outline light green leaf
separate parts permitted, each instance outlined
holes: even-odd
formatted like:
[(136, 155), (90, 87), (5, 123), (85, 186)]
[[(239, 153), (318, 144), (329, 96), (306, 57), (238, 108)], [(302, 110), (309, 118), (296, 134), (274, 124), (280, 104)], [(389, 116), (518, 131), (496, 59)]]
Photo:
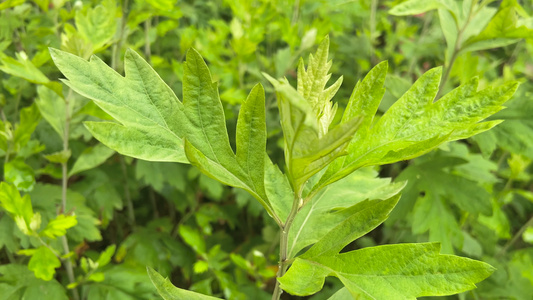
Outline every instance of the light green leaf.
[(474, 289), (476, 283), (488, 277), (495, 269), (485, 263), (455, 256), (439, 254), (440, 246), (437, 242), (426, 244), (405, 244), (380, 246), (327, 256), (297, 258), (284, 276), (278, 279), (283, 289), (294, 295), (303, 296), (314, 294), (321, 289), (327, 276), (336, 276), (356, 299), (414, 299), (424, 296), (439, 296), (450, 295)]
[(368, 168), (364, 168), (357, 171), (339, 181), (329, 185), (318, 193), (312, 200), (300, 209), (290, 229), (289, 238), (288, 257), (294, 257), (301, 250), (310, 245), (315, 243), (330, 233), (333, 228), (340, 224), (342, 224), (356, 214), (361, 218), (361, 211), (365, 209), (364, 206), (356, 205), (368, 199), (381, 200), (388, 199), (399, 193), (405, 184), (397, 183), (391, 184), (390, 178), (377, 178), (377, 172)]
[(54, 279), (47, 281), (37, 278), (35, 276), (33, 272), (29, 271), (27, 265), (17, 264), (5, 264), (0, 266), (0, 270), (2, 281), (0, 284), (1, 298), (8, 300), (31, 299), (43, 299), (68, 300), (67, 291), (63, 286), (63, 285)]
[(31, 61), (28, 57), (24, 51), (15, 53), (16, 59), (7, 56), (3, 56), (0, 60), (1, 65), (0, 66), (0, 70), (8, 74), (15, 76), (20, 77), (33, 83), (40, 84), (48, 84), (50, 81)]
[(181, 289), (176, 287), (172, 284), (168, 278), (164, 278), (158, 273), (153, 269), (147, 266), (147, 271), (150, 278), (160, 295), (164, 300), (179, 300), (183, 299), (198, 300), (216, 300), (221, 298), (217, 298), (193, 292)]
[(266, 128), (264, 88), (258, 83), (251, 91), (245, 102), (242, 104), (237, 121), (236, 140), (236, 157), (238, 162), (241, 167), (249, 177), (253, 190), (266, 198), (264, 183), (266, 144)]
[[(87, 123), (87, 126), (94, 136), (110, 147), (126, 155), (132, 155), (143, 159), (182, 162), (187, 162), (183, 149), (182, 135), (184, 129), (180, 122), (186, 118), (182, 112), (182, 105), (170, 88), (166, 85), (152, 68), (134, 51), (128, 50), (125, 56), (125, 69), (126, 77), (122, 77), (94, 55), (89, 62), (74, 55), (54, 49), (49, 49), (56, 65), (69, 80), (64, 82), (78, 93), (93, 100), (99, 106), (121, 124), (107, 123)], [(149, 154), (155, 150), (154, 155)]]
[(66, 117), (66, 108), (65, 100), (52, 90), (44, 86), (38, 86), (37, 90), (39, 97), (35, 101), (36, 104), (41, 114), (44, 118), (52, 127), (59, 135), (63, 140), (64, 138), (65, 129), (64, 127), (66, 123), (65, 119)]
[(18, 190), (27, 192), (32, 190), (35, 184), (35, 174), (33, 168), (27, 165), (22, 158), (17, 158), (4, 164), (4, 173), (5, 181), (9, 182), (15, 185)]
[(119, 124), (110, 122), (85, 122), (84, 124), (94, 137), (105, 145), (124, 155), (148, 161), (181, 162), (183, 163), (188, 162), (185, 157), (182, 147), (176, 141), (175, 136), (162, 134), (159, 132), (155, 132), (147, 130), (123, 126)]
[(107, 147), (102, 144), (97, 144), (96, 146), (87, 148), (83, 151), (74, 164), (68, 175), (69, 177), (77, 173), (91, 169), (96, 167), (100, 165), (106, 161), (110, 157), (115, 153), (113, 150)]
[(56, 239), (58, 237), (65, 235), (67, 230), (68, 229), (77, 225), (77, 220), (75, 215), (68, 216), (63, 214), (59, 214), (55, 219), (49, 221), (45, 229), (38, 234), (52, 239)]
[(92, 44), (93, 52), (96, 52), (108, 45), (114, 36), (117, 28), (117, 6), (114, 0), (101, 1), (101, 4), (93, 8), (89, 8), (85, 11), (77, 11), (75, 18), (75, 23), (79, 32), (84, 39)]
[(224, 111), (218, 93), (217, 84), (213, 82), (208, 68), (199, 53), (192, 49), (188, 51), (184, 67), (183, 86), (183, 108), (188, 122), (182, 126), (186, 132), (185, 149), (188, 160), (207, 175), (225, 184), (247, 190), (262, 204), (270, 215), (280, 222), (273, 210), (267, 198), (264, 186), (264, 161), (266, 153), (266, 135), (264, 93), (263, 89), (259, 84), (253, 88), (245, 103), (242, 105), (237, 126), (237, 156), (233, 152), (230, 145), (225, 123)]
[(514, 6), (504, 6), (502, 2), (502, 5), (496, 14), (478, 35), (470, 37), (464, 44), (461, 50), (464, 51), (472, 51), (495, 48), (515, 43), (523, 38), (529, 38), (533, 37), (533, 30), (524, 25), (520, 25), (516, 10)]
[(53, 153), (48, 155), (44, 155), (45, 158), (49, 161), (55, 163), (67, 163), (71, 155), (71, 150), (69, 149), (66, 151), (61, 151)]
[(205, 240), (201, 233), (197, 230), (188, 226), (184, 225), (180, 225), (179, 227), (179, 231), (180, 235), (186, 243), (190, 246), (199, 254), (206, 254), (206, 249)]
[(501, 121), (480, 122), (484, 119), (497, 112), (503, 108), (502, 104), (508, 100), (517, 89), (518, 83), (512, 82), (496, 87), (490, 87), (484, 90), (477, 92), (478, 79), (473, 79), (452, 91), (437, 101), (433, 102), (440, 82), (441, 68), (435, 68), (425, 73), (378, 121), (374, 123), (370, 130), (360, 131), (356, 134), (348, 147), (348, 155), (336, 160), (327, 170), (314, 189), (318, 189), (343, 177), (362, 166), (387, 164), (416, 157), (431, 151), (444, 142), (466, 138), (489, 129), (500, 123)]
[(35, 276), (36, 277), (47, 281), (52, 280), (55, 274), (55, 269), (61, 266), (61, 262), (54, 254), (50, 249), (44, 246), (40, 246), (33, 254), (28, 264), (28, 269), (34, 272)]
[(409, 0), (394, 6), (388, 13), (397, 16), (417, 15), (425, 12), (443, 7), (440, 0)]
[(324, 136), (328, 131), (328, 129), (335, 115), (337, 109), (337, 105), (332, 105), (330, 101), (341, 86), (343, 78), (341, 77), (333, 84), (326, 89), (326, 85), (332, 75), (328, 73), (333, 61), (328, 61), (329, 47), (329, 38), (327, 35), (319, 46), (315, 54), (310, 54), (307, 69), (305, 67), (303, 59), (300, 59), (298, 67), (297, 90), (311, 106), (318, 121), (319, 131), (319, 137)]
[(24, 3), (26, 1), (24, 0), (7, 0), (0, 3), (0, 10), (2, 10), (13, 7), (17, 6)]
[(30, 139), (32, 134), (39, 123), (41, 119), (39, 111), (36, 105), (32, 104), (31, 106), (25, 107), (20, 111), (20, 122), (15, 126), (14, 137), (15, 150), (17, 152), (27, 144)]
[(97, 263), (99, 268), (106, 266), (110, 262), (112, 257), (115, 253), (116, 247), (116, 245), (110, 245), (102, 252), (101, 253), (97, 261), (96, 260)]
[(0, 202), (3, 208), (15, 219), (15, 217), (20, 217), (23, 221), (28, 229), (32, 219), (33, 215), (33, 210), (31, 200), (29, 195), (27, 194), (21, 197), (19, 192), (16, 187), (12, 185), (5, 182), (0, 182)]

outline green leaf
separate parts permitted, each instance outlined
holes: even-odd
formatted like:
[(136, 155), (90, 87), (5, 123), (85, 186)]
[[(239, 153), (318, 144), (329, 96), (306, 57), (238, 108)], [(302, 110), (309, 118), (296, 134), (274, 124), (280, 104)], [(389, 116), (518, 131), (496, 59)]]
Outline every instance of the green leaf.
[(52, 280), (55, 274), (55, 269), (61, 266), (61, 262), (59, 260), (50, 249), (44, 246), (40, 246), (33, 254), (28, 264), (28, 269), (34, 272), (35, 276), (36, 277), (47, 281)]
[(524, 25), (519, 25), (519, 21), (516, 10), (514, 6), (504, 6), (502, 2), (502, 5), (494, 17), (490, 21), (486, 27), (477, 35), (472, 37), (465, 41), (461, 51), (474, 51), (499, 47), (515, 43), (523, 38), (529, 38), (533, 37), (533, 30)]
[(16, 187), (12, 185), (5, 182), (0, 182), (0, 202), (3, 208), (11, 215), (14, 220), (16, 217), (20, 217), (23, 221), (28, 229), (30, 224), (33, 217), (33, 210), (31, 200), (29, 195), (27, 194), (21, 197), (19, 192)]
[(56, 65), (69, 80), (64, 82), (78, 93), (93, 100), (99, 106), (121, 124), (107, 123), (85, 123), (92, 134), (103, 143), (121, 153), (143, 159), (182, 162), (187, 162), (183, 149), (182, 134), (184, 130), (180, 122), (187, 118), (182, 113), (182, 105), (170, 88), (166, 85), (152, 68), (134, 51), (128, 50), (125, 56), (125, 69), (126, 77), (122, 77), (94, 55), (89, 62), (74, 55), (50, 48), (51, 55)]
[(172, 284), (168, 278), (164, 278), (158, 273), (153, 269), (147, 266), (147, 271), (150, 278), (160, 295), (164, 300), (177, 300), (181, 299), (200, 300), (210, 300), (221, 299), (193, 292), (177, 288)]
[(117, 6), (115, 0), (107, 0), (92, 8), (90, 8), (85, 11), (76, 11), (75, 23), (78, 30), (82, 37), (87, 41), (91, 43), (94, 52), (97, 52), (108, 45), (114, 37), (117, 27)]
[(52, 127), (58, 134), (64, 140), (65, 129), (64, 127), (66, 123), (66, 107), (65, 100), (60, 96), (52, 90), (44, 86), (38, 86), (37, 90), (39, 97), (35, 101), (36, 104), (41, 114), (44, 118)]
[(67, 230), (68, 229), (77, 225), (77, 220), (75, 215), (68, 216), (63, 214), (60, 214), (54, 219), (48, 222), (47, 226), (38, 234), (52, 239), (56, 239), (58, 237), (65, 235)]
[(68, 300), (67, 291), (59, 282), (54, 279), (47, 281), (38, 278), (30, 271), (26, 265), (16, 264), (5, 264), (0, 267), (1, 280), (0, 289), (2, 299), (10, 300), (21, 299), (43, 299)]
[(5, 181), (14, 184), (17, 189), (23, 191), (27, 192), (32, 190), (35, 184), (35, 174), (33, 168), (27, 165), (22, 158), (17, 158), (4, 164), (4, 173)]
[(204, 254), (206, 253), (206, 249), (205, 240), (201, 233), (197, 230), (188, 226), (184, 225), (180, 225), (179, 227), (179, 231), (180, 235), (186, 243), (190, 246), (199, 254)]
[(17, 6), (24, 3), (26, 1), (24, 0), (7, 0), (0, 3), (0, 10), (2, 10)]
[(21, 51), (16, 53), (16, 59), (6, 56), (1, 57), (0, 60), (1, 65), (0, 70), (8, 74), (19, 77), (23, 78), (28, 81), (33, 83), (40, 84), (48, 84), (50, 81), (31, 61), (28, 57), (25, 52)]
[(283, 289), (294, 295), (303, 296), (314, 294), (321, 289), (327, 276), (333, 276), (338, 277), (354, 298), (365, 299), (413, 299), (424, 296), (441, 296), (454, 294), (474, 289), (476, 283), (488, 277), (495, 269), (485, 263), (455, 256), (439, 254), (440, 246), (437, 242), (426, 244), (410, 244), (388, 245), (362, 249), (345, 253), (326, 256), (306, 257), (297, 258), (284, 276), (278, 279)]
[(442, 1), (436, 0), (409, 0), (394, 6), (388, 13), (397, 16), (417, 15), (425, 12), (443, 7)]
[(481, 91), (477, 92), (478, 82), (475, 78), (447, 94), (439, 100), (434, 102), (440, 80), (441, 68), (435, 68), (425, 73), (379, 120), (374, 122), (371, 129), (359, 131), (354, 137), (347, 149), (348, 155), (336, 160), (326, 171), (314, 189), (318, 189), (341, 178), (363, 166), (388, 164), (417, 157), (434, 149), (444, 142), (463, 139), (487, 130), (500, 123), (500, 121), (479, 122), (503, 108), (502, 104), (512, 97), (519, 83), (513, 82), (496, 87), (490, 87)]
[(14, 150), (18, 152), (21, 148), (27, 145), (30, 139), (32, 134), (39, 123), (41, 118), (39, 111), (36, 105), (32, 104), (31, 106), (25, 107), (21, 110), (20, 115), (20, 122), (16, 125), (14, 133), (14, 140), (15, 148)]
[(113, 150), (107, 147), (102, 144), (99, 144), (93, 147), (89, 147), (84, 150), (78, 158), (71, 169), (68, 174), (69, 177), (77, 173), (91, 169), (96, 167), (102, 164), (110, 157), (115, 153)]
[(207, 175), (227, 185), (244, 189), (251, 193), (279, 223), (279, 219), (273, 211), (266, 194), (264, 186), (264, 161), (266, 153), (266, 135), (264, 93), (262, 86), (256, 85), (241, 108), (237, 126), (237, 155), (232, 152), (225, 123), (224, 111), (218, 93), (217, 84), (213, 82), (208, 68), (199, 53), (192, 49), (187, 52), (186, 62), (184, 66), (183, 93), (183, 103), (184, 111), (188, 121), (183, 127), (186, 132), (185, 149), (188, 160)]
[(355, 172), (343, 179), (326, 187), (313, 197), (311, 201), (300, 209), (290, 229), (289, 237), (288, 258), (294, 257), (301, 250), (310, 245), (315, 243), (328, 234), (335, 227), (340, 224), (343, 224), (354, 215), (361, 217), (361, 211), (365, 209), (360, 203), (367, 199), (378, 199), (383, 200), (388, 199), (399, 193), (405, 184), (397, 183), (392, 184), (390, 178), (377, 178), (377, 172), (365, 167)]
[(150, 161), (179, 162), (188, 162), (185, 157), (183, 150), (176, 142), (175, 137), (167, 136), (160, 134), (160, 132), (156, 132), (130, 127), (126, 127), (116, 123), (106, 122), (85, 122), (84, 124), (94, 137), (105, 145), (124, 155)]
[(67, 163), (71, 155), (71, 151), (69, 148), (67, 151), (61, 150), (63, 151), (56, 152), (48, 155), (44, 155), (45, 158), (49, 161), (53, 163)]
[(314, 56), (310, 53), (307, 70), (305, 67), (303, 59), (300, 59), (298, 67), (297, 90), (311, 106), (318, 121), (319, 138), (323, 136), (328, 132), (328, 129), (335, 115), (337, 108), (336, 104), (332, 106), (330, 102), (333, 96), (336, 94), (342, 83), (343, 78), (341, 77), (333, 84), (326, 89), (325, 87), (331, 76), (332, 75), (328, 73), (333, 61), (328, 61), (329, 47), (329, 38), (327, 35), (319, 46)]
[(101, 253), (97, 261), (96, 260), (97, 263), (99, 268), (106, 266), (110, 262), (112, 257), (115, 253), (116, 247), (116, 245), (110, 245), (102, 252)]

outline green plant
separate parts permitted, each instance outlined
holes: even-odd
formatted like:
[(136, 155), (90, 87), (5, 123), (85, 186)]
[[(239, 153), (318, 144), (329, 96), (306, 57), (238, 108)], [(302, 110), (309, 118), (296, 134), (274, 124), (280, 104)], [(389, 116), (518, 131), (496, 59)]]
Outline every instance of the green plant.
[[(296, 295), (310, 295), (320, 291), (327, 276), (336, 276), (346, 286), (332, 298), (350, 295), (371, 299), (411, 298), (422, 296), (455, 294), (474, 288), (476, 283), (489, 276), (494, 269), (487, 264), (460, 257), (439, 254), (440, 245), (436, 243), (387, 245), (340, 253), (350, 243), (374, 229), (386, 219), (398, 201), (404, 184), (387, 184), (380, 189), (370, 189), (363, 195), (352, 185), (358, 174), (366, 168), (413, 158), (433, 150), (443, 143), (469, 137), (492, 128), (501, 121), (481, 121), (502, 109), (502, 104), (512, 96), (519, 84), (513, 82), (477, 91), (477, 79), (472, 79), (434, 102), (441, 80), (441, 68), (429, 69), (380, 119), (374, 117), (384, 92), (383, 85), (387, 71), (387, 63), (380, 63), (355, 87), (339, 124), (331, 125), (338, 107), (330, 101), (341, 85), (342, 78), (326, 89), (331, 63), (328, 59), (329, 41), (327, 37), (309, 59), (308, 67), (300, 60), (296, 90), (285, 80), (277, 80), (265, 74), (276, 92), (284, 138), (285, 175), (270, 160), (266, 152), (265, 98), (262, 85), (256, 85), (241, 107), (236, 126), (235, 153), (229, 140), (224, 113), (217, 88), (205, 63), (197, 51), (188, 50), (183, 68), (183, 103), (179, 100), (151, 67), (134, 51), (127, 51), (125, 58), (125, 77), (121, 76), (96, 57), (91, 58), (90, 62), (68, 53), (51, 49), (52, 57), (56, 65), (67, 78), (64, 82), (76, 92), (92, 100), (118, 122), (87, 122), (86, 126), (98, 140), (120, 153), (143, 160), (190, 163), (210, 177), (230, 186), (244, 189), (257, 199), (280, 228), (280, 246), (279, 265), (273, 299), (279, 299), (283, 290)], [(192, 297), (190, 292), (176, 288), (149, 268), (151, 279), (165, 299)], [(194, 294), (199, 299), (211, 297)]]

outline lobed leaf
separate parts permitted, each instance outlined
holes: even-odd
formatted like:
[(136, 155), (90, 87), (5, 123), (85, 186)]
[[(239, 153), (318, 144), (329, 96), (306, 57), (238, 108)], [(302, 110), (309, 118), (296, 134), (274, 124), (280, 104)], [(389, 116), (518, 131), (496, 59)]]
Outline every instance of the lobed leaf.
[(324, 281), (327, 276), (333, 276), (338, 277), (354, 298), (363, 299), (414, 299), (425, 296), (441, 296), (454, 294), (474, 289), (476, 283), (488, 277), (495, 269), (485, 263), (455, 256), (438, 254), (441, 246), (437, 243), (423, 243), (421, 244), (407, 244), (389, 245), (366, 248), (345, 253), (325, 256), (296, 258), (291, 267), (285, 275), (279, 279), (282, 288), (292, 294), (300, 296), (310, 295), (317, 292), (323, 287)]
[[(67, 78), (66, 84), (79, 94), (93, 100), (99, 106), (127, 129), (123, 130), (107, 125), (88, 126), (95, 136), (104, 138), (100, 141), (107, 145), (111, 143), (121, 146), (118, 151), (127, 150), (131, 151), (130, 147), (142, 148), (146, 146), (153, 145), (157, 148), (167, 149), (171, 146), (175, 150), (173, 155), (165, 158), (177, 162), (187, 162), (183, 149), (183, 134), (178, 120), (185, 118), (181, 103), (170, 88), (166, 85), (155, 71), (134, 51), (128, 50), (125, 55), (125, 78), (119, 75), (96, 56), (92, 56), (89, 62), (72, 54), (51, 48), (50, 53), (56, 65)], [(145, 138), (141, 139), (132, 139), (140, 136), (139, 132), (145, 133), (149, 132), (150, 142)], [(111, 128), (111, 132), (107, 131)]]
[(47, 281), (52, 280), (55, 273), (55, 269), (61, 266), (61, 262), (50, 249), (44, 246), (41, 246), (33, 253), (28, 264), (28, 269), (34, 272), (35, 276), (36, 277)]
[(178, 288), (173, 285), (168, 278), (164, 278), (158, 273), (153, 269), (147, 266), (147, 271), (150, 278), (152, 282), (156, 288), (160, 296), (165, 300), (178, 300), (182, 299), (199, 300), (210, 300), (221, 299), (186, 290)]
[[(378, 121), (374, 122), (368, 130), (358, 131), (347, 148), (349, 154), (333, 162), (313, 189), (318, 190), (363, 166), (387, 164), (416, 157), (429, 152), (445, 142), (466, 138), (487, 130), (500, 123), (500, 121), (480, 122), (484, 119), (497, 112), (503, 108), (502, 104), (508, 100), (514, 93), (518, 86), (516, 82), (507, 83), (497, 87), (490, 87), (481, 91), (477, 92), (478, 82), (475, 78), (447, 94), (438, 101), (433, 102), (438, 90), (441, 73), (441, 68), (435, 68), (425, 73)], [(379, 98), (374, 97), (370, 100), (378, 102)]]

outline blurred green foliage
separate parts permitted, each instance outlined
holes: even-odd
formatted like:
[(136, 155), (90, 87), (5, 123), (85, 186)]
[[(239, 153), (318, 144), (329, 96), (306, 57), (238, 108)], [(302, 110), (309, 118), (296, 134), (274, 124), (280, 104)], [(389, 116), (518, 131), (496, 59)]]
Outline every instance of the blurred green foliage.
[[(0, 4), (0, 151), (4, 171), (0, 194), (0, 299), (156, 299), (158, 295), (146, 272), (146, 265), (169, 277), (174, 285), (197, 292), (230, 299), (270, 299), (277, 269), (278, 226), (248, 193), (227, 187), (185, 164), (149, 162), (121, 156), (96, 141), (82, 122), (112, 119), (90, 100), (74, 93), (58, 79), (63, 77), (52, 62), (48, 47), (54, 47), (87, 59), (94, 53), (122, 75), (125, 50), (134, 49), (149, 62), (181, 100), (185, 53), (193, 46), (204, 58), (218, 84), (233, 148), (238, 108), (254, 85), (260, 81), (266, 88), (268, 154), (275, 164), (283, 161), (283, 141), (274, 91), (261, 72), (283, 77), (296, 86), (298, 58), (313, 51), (323, 37), (329, 34), (333, 78), (343, 73), (343, 82), (335, 98), (338, 108), (333, 123), (340, 121), (354, 85), (382, 60), (390, 64), (378, 116), (387, 110), (423, 73), (436, 66), (444, 66), (441, 95), (478, 75), (480, 89), (517, 80), (522, 83), (507, 108), (490, 118), (505, 121), (491, 130), (465, 140), (448, 143), (419, 158), (364, 170), (353, 189), (382, 186), (377, 176), (393, 178), (393, 185), (408, 180), (400, 201), (383, 227), (349, 245), (347, 249), (406, 242), (442, 242), (444, 253), (466, 256), (489, 263), (498, 269), (476, 289), (450, 298), (469, 299), (532, 299), (533, 281), (533, 82), (533, 4), (528, 0), (467, 0), (403, 1), (399, 0), (311, 1), (302, 0), (125, 1), (7, 0)], [(338, 281), (326, 279), (326, 288), (311, 299), (326, 299), (342, 287)]]

